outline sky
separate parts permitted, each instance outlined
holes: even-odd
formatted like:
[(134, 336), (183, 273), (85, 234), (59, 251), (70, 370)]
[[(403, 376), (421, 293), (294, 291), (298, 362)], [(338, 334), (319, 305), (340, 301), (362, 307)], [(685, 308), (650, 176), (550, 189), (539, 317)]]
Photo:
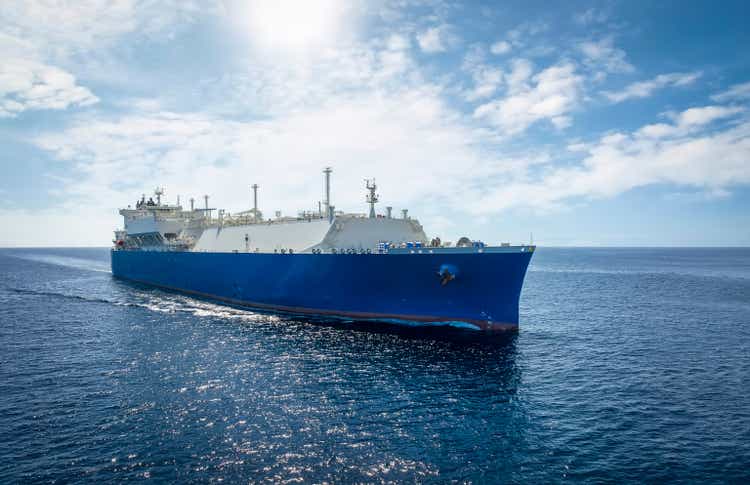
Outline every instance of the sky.
[(167, 202), (210, 196), (211, 205), (236, 213), (252, 205), (251, 184), (259, 184), (259, 209), (291, 215), (317, 207), (322, 195), (322, 168), (332, 166), (332, 205), (348, 212), (367, 212), (364, 178), (377, 179), (380, 211), (406, 209), (423, 224), (428, 235), (454, 241), (464, 235), (490, 243), (508, 242), (558, 246), (750, 246), (750, 3), (743, 1), (467, 2), (436, 0), (252, 0), (3, 0), (0, 11), (0, 246), (107, 246), (122, 221), (117, 211), (163, 185)]

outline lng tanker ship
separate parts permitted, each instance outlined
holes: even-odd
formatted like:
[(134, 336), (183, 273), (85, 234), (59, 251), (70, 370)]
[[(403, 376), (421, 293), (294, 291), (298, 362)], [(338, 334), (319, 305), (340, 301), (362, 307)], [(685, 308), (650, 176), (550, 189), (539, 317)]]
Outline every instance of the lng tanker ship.
[(455, 244), (428, 237), (419, 222), (402, 209), (400, 217), (394, 217), (390, 206), (380, 215), (375, 208), (378, 198), (374, 181), (366, 181), (369, 214), (344, 213), (332, 206), (330, 196), (331, 168), (326, 168), (323, 200), (317, 210), (300, 212), (297, 217), (264, 217), (257, 204), (257, 185), (253, 185), (253, 209), (235, 214), (209, 208), (208, 196), (204, 196), (204, 207), (196, 209), (194, 199), (190, 199), (190, 208), (162, 203), (163, 189), (155, 190), (155, 199), (143, 197), (132, 207), (119, 210), (124, 219), (124, 229), (116, 231), (111, 257), (112, 272), (115, 277), (263, 311), (374, 321), (399, 324), (448, 326), (478, 330), (518, 330), (519, 300), (525, 274), (535, 246), (489, 245), (463, 237)]

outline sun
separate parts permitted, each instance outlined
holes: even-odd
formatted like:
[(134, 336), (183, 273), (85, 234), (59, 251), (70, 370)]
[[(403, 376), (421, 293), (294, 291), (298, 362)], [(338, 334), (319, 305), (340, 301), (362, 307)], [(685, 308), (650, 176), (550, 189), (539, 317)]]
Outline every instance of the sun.
[(252, 0), (246, 4), (244, 15), (246, 20), (245, 25), (253, 44), (265, 50), (295, 52), (333, 45), (346, 29), (347, 2), (340, 0)]

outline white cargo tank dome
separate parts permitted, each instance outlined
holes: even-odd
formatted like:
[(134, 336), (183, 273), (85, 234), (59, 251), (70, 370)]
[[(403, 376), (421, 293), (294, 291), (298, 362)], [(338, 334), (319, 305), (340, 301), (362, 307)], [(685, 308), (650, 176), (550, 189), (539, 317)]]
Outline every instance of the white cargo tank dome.
[(375, 249), (380, 242), (387, 242), (393, 244), (401, 244), (409, 242), (416, 242), (427, 243), (427, 237), (418, 221), (412, 220), (391, 219), (384, 217), (375, 217), (377, 218), (350, 216), (338, 216), (334, 221), (333, 225), (320, 244), (315, 247), (323, 250), (336, 248), (347, 249)]

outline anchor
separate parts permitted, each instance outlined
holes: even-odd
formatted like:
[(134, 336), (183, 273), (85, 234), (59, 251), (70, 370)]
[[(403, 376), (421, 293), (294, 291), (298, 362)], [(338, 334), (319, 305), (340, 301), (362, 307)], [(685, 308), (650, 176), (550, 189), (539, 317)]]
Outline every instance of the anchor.
[(455, 279), (458, 273), (456, 266), (444, 264), (442, 265), (436, 275), (440, 278), (441, 286), (444, 286)]

